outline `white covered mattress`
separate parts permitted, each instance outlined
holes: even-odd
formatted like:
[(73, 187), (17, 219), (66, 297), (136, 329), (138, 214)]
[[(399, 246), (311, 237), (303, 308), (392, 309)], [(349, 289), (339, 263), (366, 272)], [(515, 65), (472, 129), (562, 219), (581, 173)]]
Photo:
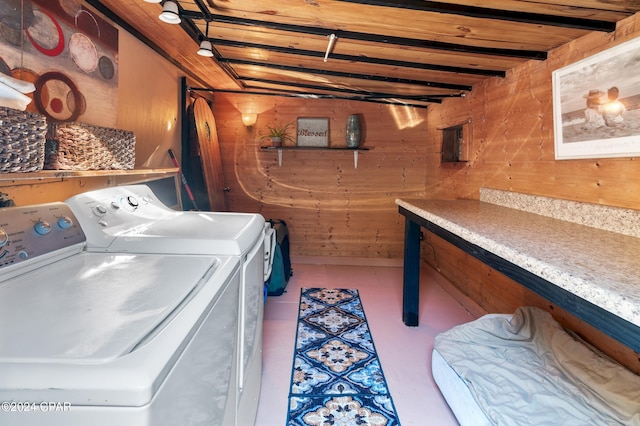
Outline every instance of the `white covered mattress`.
[(450, 365), (449, 366), (436, 349), (434, 349), (432, 355), (432, 373), (435, 381), (456, 418), (461, 425), (489, 426), (493, 424), (486, 416), (476, 401), (465, 383)]
[(546, 311), (528, 307), (519, 309), (512, 315), (489, 315), (472, 322), (458, 326), (437, 336), (435, 341), (432, 364), (434, 379), (461, 425), (621, 425), (640, 425), (640, 377), (614, 362), (566, 331)]

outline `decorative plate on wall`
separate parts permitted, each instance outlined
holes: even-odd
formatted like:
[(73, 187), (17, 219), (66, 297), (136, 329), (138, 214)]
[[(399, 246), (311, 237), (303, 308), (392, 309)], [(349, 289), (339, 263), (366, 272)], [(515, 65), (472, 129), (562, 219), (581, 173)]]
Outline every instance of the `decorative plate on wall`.
[(86, 106), (84, 98), (73, 81), (67, 76), (59, 72), (48, 72), (43, 74), (36, 80), (35, 85), (36, 90), (34, 98), (36, 106), (40, 112), (52, 120), (64, 122), (69, 121), (75, 121)]

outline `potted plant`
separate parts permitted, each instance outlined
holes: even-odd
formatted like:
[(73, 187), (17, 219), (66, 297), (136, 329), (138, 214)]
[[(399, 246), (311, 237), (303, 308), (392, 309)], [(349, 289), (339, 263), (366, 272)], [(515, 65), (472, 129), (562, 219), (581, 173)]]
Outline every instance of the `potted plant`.
[(261, 139), (270, 139), (272, 143), (272, 146), (281, 146), (288, 141), (295, 144), (294, 139), (289, 135), (289, 131), (293, 125), (292, 123), (290, 123), (280, 126), (266, 126), (268, 131), (263, 135), (262, 134)]

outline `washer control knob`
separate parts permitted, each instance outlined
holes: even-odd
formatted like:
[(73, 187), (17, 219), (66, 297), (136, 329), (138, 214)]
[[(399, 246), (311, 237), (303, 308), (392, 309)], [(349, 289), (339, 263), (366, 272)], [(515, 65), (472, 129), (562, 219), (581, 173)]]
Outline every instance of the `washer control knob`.
[(136, 208), (139, 206), (139, 203), (135, 196), (128, 196), (126, 200), (131, 207)]
[(34, 226), (34, 229), (36, 233), (40, 235), (44, 235), (48, 234), (51, 230), (51, 226), (47, 222), (40, 220), (42, 221), (38, 221)]
[(67, 216), (63, 216), (59, 218), (58, 217), (57, 223), (60, 228), (64, 230), (71, 228), (73, 226), (73, 222), (72, 219)]
[(102, 205), (98, 205), (93, 208), (93, 212), (98, 216), (102, 216), (106, 214), (107, 213), (107, 209)]
[(8, 235), (6, 231), (4, 229), (0, 228), (0, 247), (1, 247), (7, 244), (8, 240)]

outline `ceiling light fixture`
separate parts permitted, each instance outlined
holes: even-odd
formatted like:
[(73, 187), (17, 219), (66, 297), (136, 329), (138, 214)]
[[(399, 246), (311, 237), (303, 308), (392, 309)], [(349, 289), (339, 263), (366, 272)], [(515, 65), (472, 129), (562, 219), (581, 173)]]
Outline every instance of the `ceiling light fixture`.
[(329, 36), (329, 40), (328, 44), (324, 58), (324, 62), (326, 62), (328, 61), (328, 57), (333, 48), (338, 37), (334, 34), (332, 34)]
[(206, 27), (205, 38), (201, 41), (200, 46), (197, 52), (197, 54), (202, 56), (209, 57), (213, 57), (213, 48), (211, 43), (208, 39), (208, 32), (209, 22), (207, 19), (206, 23)]
[(160, 20), (166, 23), (173, 24), (179, 24), (181, 21), (179, 14), (178, 6), (176, 2), (171, 0), (168, 0), (164, 2), (163, 10), (159, 17)]
[(144, 2), (151, 3), (159, 3), (163, 0), (144, 0)]
[(206, 57), (213, 57), (212, 45), (210, 41), (206, 40), (203, 40), (200, 44), (200, 46), (196, 54)]

